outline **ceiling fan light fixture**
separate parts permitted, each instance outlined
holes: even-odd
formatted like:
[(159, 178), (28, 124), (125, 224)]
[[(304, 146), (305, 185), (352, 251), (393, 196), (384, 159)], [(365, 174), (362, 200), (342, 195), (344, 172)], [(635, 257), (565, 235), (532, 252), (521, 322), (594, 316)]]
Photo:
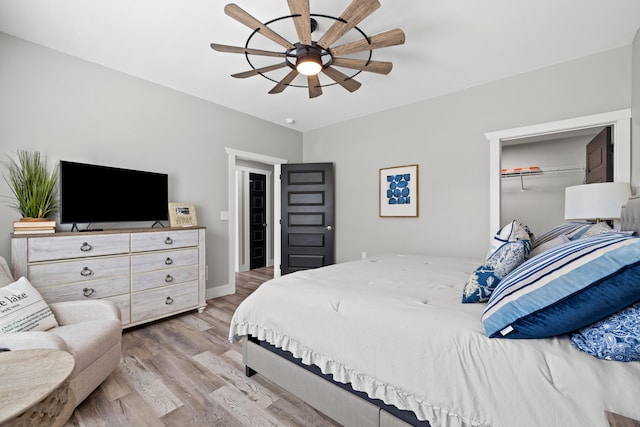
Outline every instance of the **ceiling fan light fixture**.
[(323, 66), (321, 55), (319, 49), (311, 46), (303, 46), (297, 50), (296, 70), (300, 73), (307, 76), (316, 75), (322, 70)]

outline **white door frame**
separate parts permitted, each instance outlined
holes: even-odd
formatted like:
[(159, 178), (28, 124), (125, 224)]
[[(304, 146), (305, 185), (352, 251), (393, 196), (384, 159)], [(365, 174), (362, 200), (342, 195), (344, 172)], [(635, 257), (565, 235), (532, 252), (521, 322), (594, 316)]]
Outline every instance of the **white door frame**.
[(245, 151), (238, 150), (227, 147), (225, 149), (228, 155), (228, 180), (229, 184), (228, 195), (229, 216), (228, 235), (229, 244), (228, 247), (228, 272), (229, 282), (225, 294), (232, 294), (236, 292), (235, 275), (235, 256), (237, 249), (237, 240), (235, 231), (237, 224), (236, 196), (237, 192), (236, 185), (236, 177), (235, 173), (237, 160), (242, 160), (253, 161), (266, 164), (273, 165), (274, 169), (273, 174), (274, 178), (273, 205), (273, 224), (274, 242), (273, 246), (274, 254), (274, 276), (278, 277), (281, 274), (279, 269), (281, 252), (280, 229), (281, 207), (281, 188), (279, 184), (280, 180), (281, 164), (287, 164), (288, 160)]
[(614, 144), (614, 182), (630, 182), (631, 176), (631, 108), (616, 111), (564, 120), (510, 129), (486, 133), (485, 137), (490, 142), (489, 185), (489, 237), (493, 235), (501, 226), (500, 212), (501, 208), (501, 158), (502, 142), (523, 138), (604, 126), (612, 126), (612, 140)]

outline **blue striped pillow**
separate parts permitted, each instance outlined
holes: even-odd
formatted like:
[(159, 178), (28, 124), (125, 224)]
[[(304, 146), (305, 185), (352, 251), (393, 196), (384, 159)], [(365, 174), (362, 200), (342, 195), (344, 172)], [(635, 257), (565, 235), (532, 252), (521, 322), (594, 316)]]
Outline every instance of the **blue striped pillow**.
[(490, 337), (525, 338), (542, 338), (568, 333), (593, 323), (640, 300), (640, 238), (614, 233), (609, 233), (570, 242), (543, 253), (524, 263), (502, 279), (492, 294), (482, 316), (482, 322), (486, 335)]
[(584, 222), (568, 222), (555, 227), (540, 235), (536, 237), (533, 248), (552, 240), (556, 238), (561, 235), (568, 235), (587, 229), (593, 225), (592, 223)]

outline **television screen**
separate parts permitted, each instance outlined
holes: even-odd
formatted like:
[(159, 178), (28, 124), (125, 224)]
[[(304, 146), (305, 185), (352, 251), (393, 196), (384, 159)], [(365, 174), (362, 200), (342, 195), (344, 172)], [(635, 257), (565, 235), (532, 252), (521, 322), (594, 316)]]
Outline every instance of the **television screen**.
[(168, 219), (168, 175), (166, 174), (79, 163), (66, 161), (60, 161), (60, 223), (134, 222), (141, 221), (159, 221)]

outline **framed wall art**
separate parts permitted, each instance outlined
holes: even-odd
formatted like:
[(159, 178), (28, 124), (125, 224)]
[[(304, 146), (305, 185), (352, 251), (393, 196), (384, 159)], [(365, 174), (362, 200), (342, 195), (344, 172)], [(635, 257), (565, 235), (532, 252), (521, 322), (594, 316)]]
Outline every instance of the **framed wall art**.
[(183, 203), (169, 202), (169, 211), (170, 227), (186, 227), (197, 226), (197, 220), (195, 208), (193, 204), (187, 203)]
[(418, 164), (410, 165), (385, 168), (381, 168), (379, 174), (379, 213), (380, 217), (418, 217)]

